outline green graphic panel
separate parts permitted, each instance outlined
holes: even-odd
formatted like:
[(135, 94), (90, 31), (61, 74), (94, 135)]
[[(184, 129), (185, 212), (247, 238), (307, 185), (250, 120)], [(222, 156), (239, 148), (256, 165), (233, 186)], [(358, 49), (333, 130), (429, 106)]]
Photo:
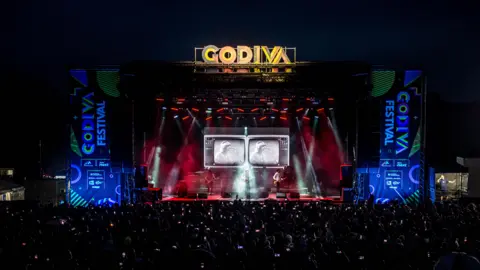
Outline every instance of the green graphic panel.
[(421, 134), (421, 128), (419, 128), (416, 134), (411, 150), (409, 154), (409, 157), (411, 157), (420, 150)]
[(70, 145), (72, 152), (73, 152), (80, 157), (82, 157), (82, 154), (79, 146), (73, 129), (71, 126), (70, 135)]
[(373, 71), (372, 74), (372, 86), (373, 84), (372, 95), (374, 97), (378, 97), (382, 96), (388, 92), (392, 87), (394, 83), (396, 74), (395, 71)]
[(118, 71), (98, 71), (96, 72), (97, 82), (98, 84), (105, 94), (108, 95), (112, 97), (118, 97), (120, 96), (120, 92), (117, 88), (120, 78)]

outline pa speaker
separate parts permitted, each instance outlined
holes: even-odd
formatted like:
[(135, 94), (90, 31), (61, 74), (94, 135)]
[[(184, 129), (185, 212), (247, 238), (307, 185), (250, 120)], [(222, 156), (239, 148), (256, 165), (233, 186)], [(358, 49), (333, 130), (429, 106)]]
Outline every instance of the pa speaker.
[(208, 199), (208, 193), (204, 192), (200, 193), (198, 193), (198, 199)]
[(300, 193), (298, 192), (290, 192), (289, 197), (291, 199), (300, 199)]
[(346, 188), (352, 188), (353, 186), (353, 167), (350, 165), (343, 165), (339, 168), (341, 168), (341, 173), (340, 177), (341, 181), (341, 187)]
[(147, 171), (148, 169), (146, 165), (142, 164), (142, 165), (136, 167), (135, 174), (135, 188), (143, 188), (148, 187), (148, 173)]
[(187, 194), (187, 198), (190, 199), (197, 199), (197, 193), (195, 192), (188, 192)]
[(259, 198), (263, 199), (267, 199), (269, 196), (269, 195), (268, 191), (262, 191), (261, 193), (260, 191)]
[(341, 198), (342, 196), (342, 201), (345, 203), (353, 203), (354, 199), (354, 193), (352, 188), (343, 188)]

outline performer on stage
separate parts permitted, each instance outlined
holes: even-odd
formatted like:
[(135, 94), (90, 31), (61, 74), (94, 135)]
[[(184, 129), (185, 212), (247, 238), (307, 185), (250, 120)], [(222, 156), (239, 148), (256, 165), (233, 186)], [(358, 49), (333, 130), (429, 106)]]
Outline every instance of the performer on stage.
[(279, 169), (277, 169), (273, 177), (273, 183), (275, 187), (276, 185), (277, 192), (279, 192), (280, 187), (280, 183), (282, 179), (281, 174), (281, 170)]
[(244, 176), (243, 179), (245, 182), (245, 196), (248, 200), (250, 197), (250, 183), (249, 174), (249, 170), (245, 170), (244, 172)]
[(213, 188), (214, 182), (217, 178), (215, 174), (213, 173), (211, 169), (208, 169), (205, 178), (205, 184), (207, 185), (208, 193), (211, 194), (213, 193)]

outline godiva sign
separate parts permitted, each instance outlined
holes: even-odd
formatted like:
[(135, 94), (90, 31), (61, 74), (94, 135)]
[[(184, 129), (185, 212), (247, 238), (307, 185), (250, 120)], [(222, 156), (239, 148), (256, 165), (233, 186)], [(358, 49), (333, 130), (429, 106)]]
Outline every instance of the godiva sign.
[(295, 49), (278, 46), (271, 48), (267, 46), (255, 46), (251, 47), (245, 46), (237, 46), (236, 48), (229, 46), (219, 48), (219, 47), (213, 45), (209, 45), (202, 48), (198, 48), (195, 50), (201, 50), (201, 56), (204, 63), (217, 64), (250, 64), (248, 63), (256, 64), (293, 64), (287, 52), (291, 51), (294, 53)]

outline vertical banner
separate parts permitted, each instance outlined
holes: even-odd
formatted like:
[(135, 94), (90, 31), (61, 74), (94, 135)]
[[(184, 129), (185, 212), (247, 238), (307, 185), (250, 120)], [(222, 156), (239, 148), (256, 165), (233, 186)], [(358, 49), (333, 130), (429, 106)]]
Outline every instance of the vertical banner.
[[(119, 187), (119, 174), (112, 171), (109, 144), (110, 135), (108, 108), (109, 100), (113, 98), (111, 86), (105, 91), (106, 82), (100, 71), (96, 70), (71, 70), (70, 73), (73, 86), (73, 92), (70, 97), (71, 111), (70, 148), (70, 162), (71, 166), (70, 181), (70, 203), (74, 206), (85, 206), (91, 203), (93, 204), (114, 203), (119, 201), (120, 192)], [(118, 74), (118, 71), (108, 71), (108, 72)], [(116, 76), (108, 76), (114, 79)]]
[(375, 196), (377, 203), (385, 203), (394, 199), (408, 203), (417, 203), (420, 197), (419, 185), (420, 173), (420, 144), (422, 136), (421, 120), (423, 81), (422, 72), (415, 70), (400, 72), (385, 70), (372, 72), (372, 80), (373, 86), (372, 95), (381, 99), (380, 138), (380, 160), (378, 170), (370, 174), (370, 190)]

